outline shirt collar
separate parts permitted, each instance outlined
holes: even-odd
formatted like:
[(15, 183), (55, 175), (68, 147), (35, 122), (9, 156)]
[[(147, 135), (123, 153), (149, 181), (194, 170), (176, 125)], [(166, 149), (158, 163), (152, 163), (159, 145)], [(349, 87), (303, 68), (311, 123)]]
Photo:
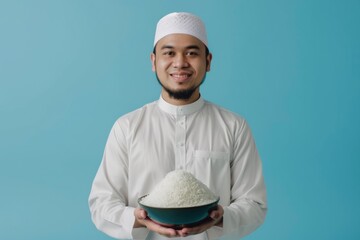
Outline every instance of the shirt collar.
[(173, 105), (167, 102), (160, 96), (160, 98), (158, 102), (158, 105), (160, 109), (170, 114), (178, 116), (179, 115), (188, 115), (196, 112), (200, 110), (203, 106), (205, 102), (203, 98), (200, 95), (200, 98), (196, 101), (190, 104), (179, 106)]

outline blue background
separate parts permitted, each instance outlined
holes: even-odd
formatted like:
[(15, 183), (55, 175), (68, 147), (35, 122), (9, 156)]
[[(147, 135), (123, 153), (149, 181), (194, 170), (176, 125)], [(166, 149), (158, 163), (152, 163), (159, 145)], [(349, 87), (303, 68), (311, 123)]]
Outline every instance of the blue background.
[(158, 98), (161, 91), (152, 71), (149, 57), (152, 47), (155, 24), (160, 17), (172, 11), (189, 11), (201, 16), (207, 25), (210, 49), (213, 53), (212, 69), (202, 88), (202, 95), (207, 99), (244, 116), (250, 124), (262, 158), (267, 186), (269, 210), (263, 227), (245, 239), (360, 239), (360, 191), (360, 126), (360, 0), (316, 0), (162, 1), (79, 0), (41, 1), (0, 0), (0, 190), (0, 239), (14, 240), (27, 239), (45, 240), (82, 239), (111, 239), (95, 229), (90, 219), (87, 200), (93, 178), (99, 165), (107, 136), (114, 121), (120, 116)]

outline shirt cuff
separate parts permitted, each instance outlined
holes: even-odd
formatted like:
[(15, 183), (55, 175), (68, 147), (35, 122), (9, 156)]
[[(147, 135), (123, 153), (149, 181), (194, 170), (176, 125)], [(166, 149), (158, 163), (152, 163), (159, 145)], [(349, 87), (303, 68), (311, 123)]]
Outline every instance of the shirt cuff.
[(123, 214), (121, 216), (120, 221), (120, 225), (122, 225), (123, 226), (125, 231), (131, 234), (132, 232), (135, 220), (135, 216), (134, 214), (135, 208), (131, 207), (125, 207)]
[(144, 228), (135, 228), (133, 227), (135, 222), (135, 216), (134, 214), (135, 208), (131, 207), (126, 207), (122, 216), (120, 220), (122, 225), (124, 226), (125, 231), (129, 233), (130, 234), (129, 238), (136, 240), (143, 240), (148, 235), (149, 231), (148, 229)]

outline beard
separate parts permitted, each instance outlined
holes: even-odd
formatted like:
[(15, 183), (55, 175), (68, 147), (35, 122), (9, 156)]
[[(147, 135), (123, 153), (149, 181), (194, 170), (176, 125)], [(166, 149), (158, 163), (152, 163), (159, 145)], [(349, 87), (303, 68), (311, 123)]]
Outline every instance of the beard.
[(191, 97), (198, 88), (202, 85), (206, 78), (206, 73), (204, 76), (202, 80), (198, 85), (191, 87), (187, 89), (181, 90), (173, 90), (163, 85), (159, 79), (157, 73), (155, 73), (156, 77), (158, 82), (167, 93), (169, 94), (170, 98), (172, 98), (178, 100), (187, 100), (191, 98)]

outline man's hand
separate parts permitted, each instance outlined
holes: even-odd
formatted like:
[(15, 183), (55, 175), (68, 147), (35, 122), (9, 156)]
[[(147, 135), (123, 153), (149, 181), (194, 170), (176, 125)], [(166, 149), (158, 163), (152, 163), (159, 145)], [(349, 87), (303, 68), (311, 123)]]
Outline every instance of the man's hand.
[(184, 237), (201, 233), (214, 226), (222, 226), (222, 219), (224, 212), (222, 206), (218, 205), (216, 209), (210, 212), (209, 217), (202, 221), (198, 224), (194, 226), (189, 227), (185, 227), (180, 229), (179, 230), (178, 225), (176, 229), (171, 226), (172, 225), (166, 226), (160, 225), (148, 218), (146, 211), (137, 207), (134, 212), (135, 218), (134, 228), (141, 227), (145, 227), (152, 231), (164, 236), (171, 238), (172, 237)]
[(222, 227), (223, 225), (222, 219), (223, 217), (224, 211), (221, 205), (218, 205), (216, 209), (210, 212), (209, 217), (202, 221), (198, 224), (194, 226), (189, 227), (185, 227), (180, 230), (179, 231), (179, 235), (183, 237), (190, 235), (193, 235), (198, 234), (205, 231), (214, 226), (217, 226)]
[(135, 221), (134, 226), (136, 228), (141, 227), (145, 227), (152, 231), (169, 238), (172, 237), (178, 237), (182, 235), (179, 235), (178, 231), (170, 227), (166, 227), (158, 224), (153, 221), (149, 218), (148, 219), (147, 214), (145, 210), (138, 208), (136, 208), (134, 213), (135, 217)]

